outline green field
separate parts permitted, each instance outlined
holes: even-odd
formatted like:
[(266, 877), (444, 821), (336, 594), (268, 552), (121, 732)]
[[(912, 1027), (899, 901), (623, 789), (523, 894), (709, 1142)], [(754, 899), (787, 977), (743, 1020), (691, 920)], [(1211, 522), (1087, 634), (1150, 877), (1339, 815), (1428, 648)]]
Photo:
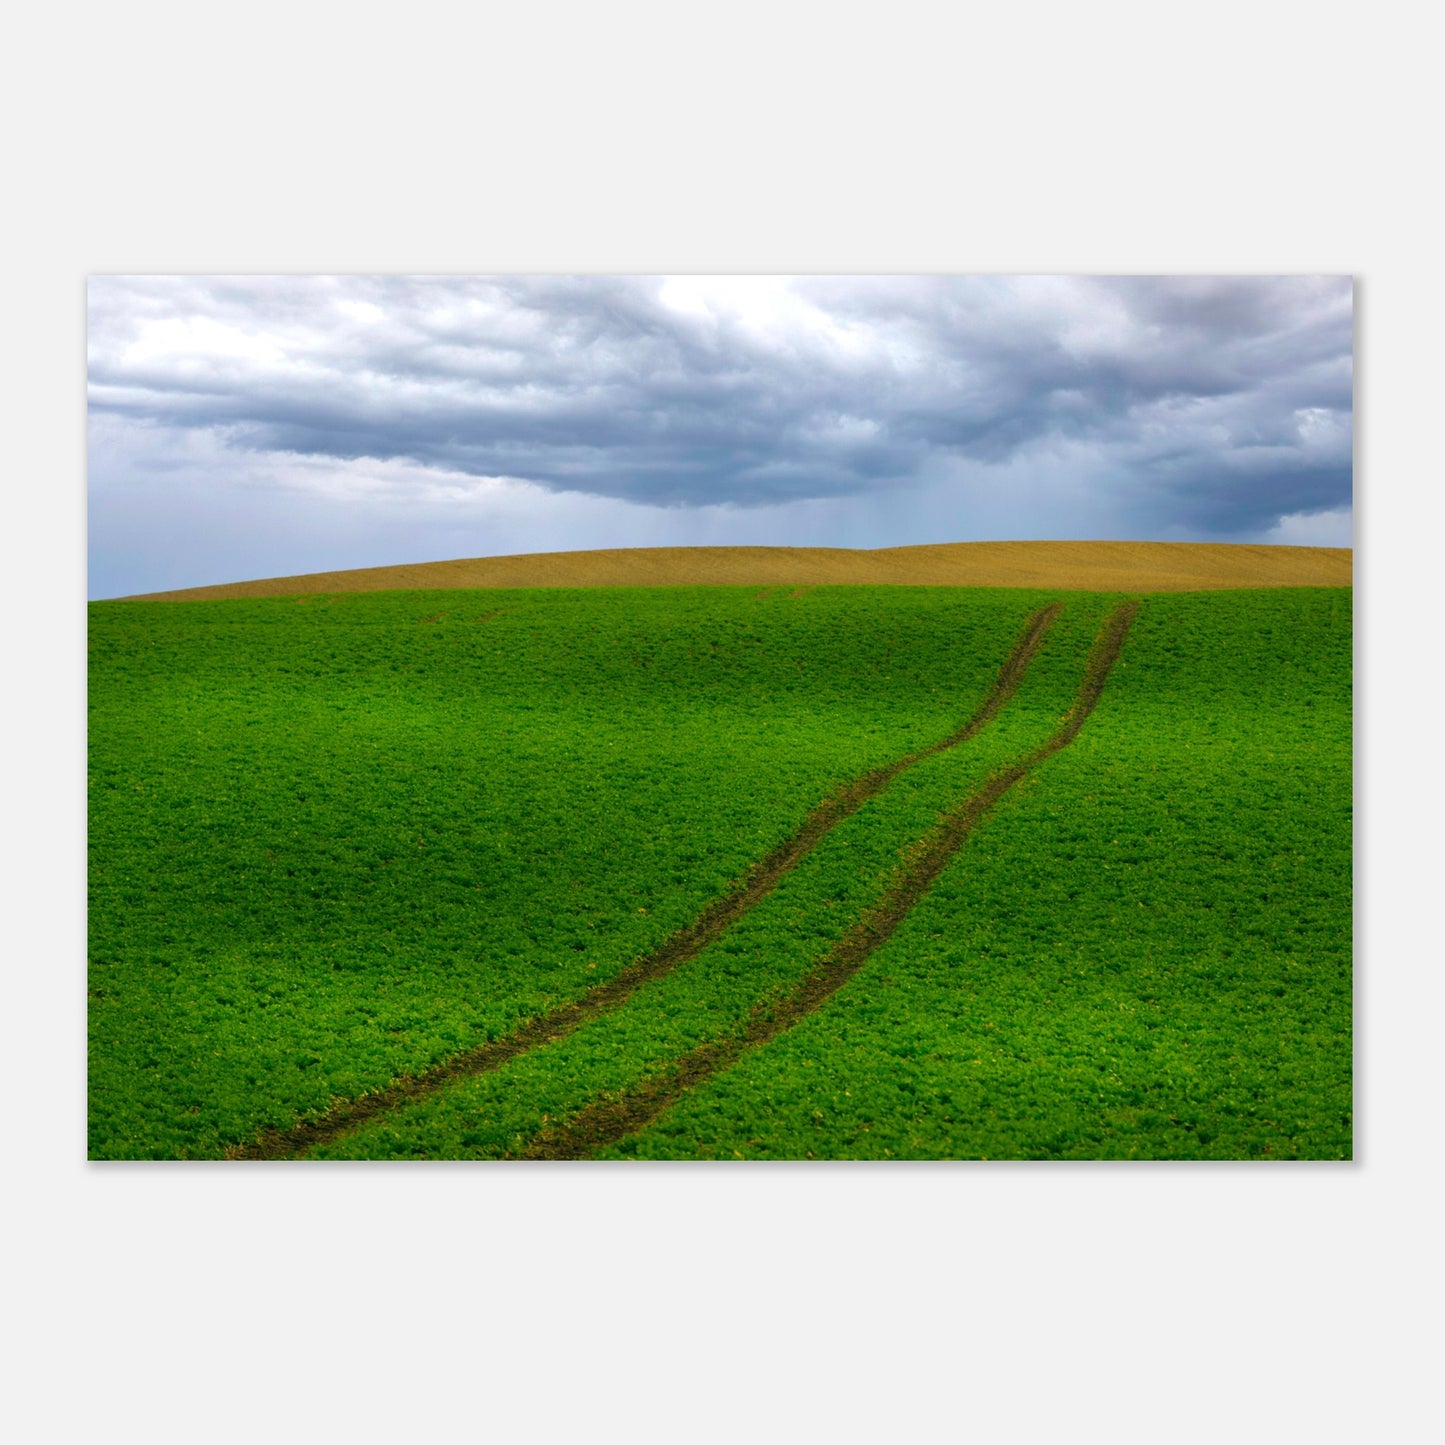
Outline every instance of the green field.
[[(1057, 751), (1039, 756), (1075, 703), (1118, 595), (938, 587), (713, 587), (402, 592), (195, 602), (105, 602), (90, 607), (90, 1157), (1210, 1158), (1351, 1156), (1351, 592), (1342, 587), (1145, 595), (1091, 713)], [(1036, 762), (975, 818), (969, 802), (1030, 757)], [(968, 827), (940, 853), (941, 820), (968, 814)], [(986, 706), (1011, 655), (1011, 685)], [(973, 717), (973, 734), (929, 754)], [(852, 970), (816, 984), (845, 955)]]

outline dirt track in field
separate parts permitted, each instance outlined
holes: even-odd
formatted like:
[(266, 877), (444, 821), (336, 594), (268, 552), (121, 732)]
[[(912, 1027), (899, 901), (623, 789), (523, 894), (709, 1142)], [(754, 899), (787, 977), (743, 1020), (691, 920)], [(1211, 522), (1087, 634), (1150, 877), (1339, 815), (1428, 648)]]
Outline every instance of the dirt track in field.
[(788, 996), (756, 1006), (741, 1032), (702, 1046), (683, 1057), (667, 1074), (587, 1107), (569, 1122), (541, 1132), (520, 1157), (536, 1159), (581, 1159), (648, 1125), (691, 1090), (737, 1062), (747, 1052), (782, 1034), (836, 993), (889, 938), (930, 887), (987, 810), (1040, 763), (1072, 742), (1097, 702), (1134, 619), (1139, 604), (1130, 601), (1113, 610), (1099, 632), (1076, 700), (1058, 729), (1038, 750), (994, 776), (950, 814), (920, 844), (912, 861), (875, 905)]
[(345, 1135), (366, 1122), (454, 1082), (495, 1069), (527, 1051), (568, 1035), (586, 1022), (623, 1004), (641, 985), (663, 976), (701, 951), (765, 896), (834, 828), (910, 766), (971, 739), (994, 718), (1015, 691), (1063, 606), (1056, 602), (1031, 614), (985, 699), (965, 723), (941, 741), (866, 773), (830, 796), (809, 814), (799, 829), (748, 872), (733, 892), (709, 905), (697, 919), (661, 945), (579, 999), (532, 1020), (505, 1037), (452, 1057), (425, 1073), (400, 1079), (385, 1089), (334, 1104), (323, 1116), (280, 1131), (264, 1131), (256, 1140), (226, 1149), (228, 1159), (272, 1160), (302, 1158), (307, 1150)]
[(730, 584), (757, 587), (803, 587), (831, 584), (949, 585), (1136, 592), (1279, 586), (1351, 586), (1353, 549), (1202, 543), (1050, 542), (973, 542), (873, 549), (766, 547), (635, 548), (476, 558), (283, 577), (144, 594), (140, 600), (195, 600), (409, 589)]

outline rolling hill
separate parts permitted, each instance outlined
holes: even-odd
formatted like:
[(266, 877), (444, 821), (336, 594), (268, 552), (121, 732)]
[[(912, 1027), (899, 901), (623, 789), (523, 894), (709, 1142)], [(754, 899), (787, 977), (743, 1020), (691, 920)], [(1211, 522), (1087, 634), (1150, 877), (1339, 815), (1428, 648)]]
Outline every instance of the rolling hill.
[[(350, 574), (365, 587), (272, 585), (272, 594), (90, 604), (90, 1154), (92, 1158), (1348, 1158), (1352, 1150), (1351, 897), (1351, 590), (1290, 583), (1291, 568), (1349, 576), (1350, 556), (1307, 549), (1151, 549), (1133, 544), (981, 544), (1022, 572), (1056, 552), (1082, 569), (1047, 587), (808, 583), (793, 549), (689, 549), (786, 578), (729, 585), (615, 585), (381, 588), (417, 568)], [(1093, 586), (1131, 558), (1172, 585)], [(599, 568), (647, 554), (579, 553), (566, 565)], [(898, 548), (921, 566), (982, 552)], [(889, 553), (843, 553), (845, 561), (890, 567)]]
[(1229, 544), (1089, 541), (1085, 542), (978, 542), (885, 548), (711, 547), (613, 549), (487, 557), (272, 578), (146, 594), (150, 600), (187, 600), (395, 590), (676, 585), (814, 586), (819, 585), (922, 585), (1151, 592), (1273, 586), (1349, 586), (1352, 581), (1352, 549)]

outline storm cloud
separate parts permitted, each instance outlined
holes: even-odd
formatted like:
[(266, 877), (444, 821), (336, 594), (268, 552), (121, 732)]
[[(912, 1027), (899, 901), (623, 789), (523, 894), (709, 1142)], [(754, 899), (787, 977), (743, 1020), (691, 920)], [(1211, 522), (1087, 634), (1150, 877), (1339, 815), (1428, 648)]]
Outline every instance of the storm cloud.
[[(121, 547), (129, 509), (172, 507), (233, 530), (245, 511), (289, 506), (323, 537), (314, 566), (337, 565), (334, 537), (356, 529), (347, 506), (391, 517), (392, 534), (449, 554), (654, 541), (768, 540), (866, 545), (993, 536), (1101, 536), (1212, 540), (1293, 540), (1314, 531), (1347, 542), (1351, 501), (1352, 283), (1340, 277), (168, 277), (93, 277), (89, 283), (92, 542)], [(529, 529), (493, 525), (508, 510), (537, 519)], [(569, 514), (593, 519), (580, 541)]]

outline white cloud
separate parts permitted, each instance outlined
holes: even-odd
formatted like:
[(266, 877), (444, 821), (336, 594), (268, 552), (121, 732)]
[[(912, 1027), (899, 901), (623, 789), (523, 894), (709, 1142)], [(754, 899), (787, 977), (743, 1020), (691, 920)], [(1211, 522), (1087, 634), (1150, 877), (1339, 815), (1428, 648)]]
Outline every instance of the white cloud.
[(1353, 547), (1353, 508), (1342, 508), (1315, 513), (1297, 513), (1284, 516), (1258, 540), (1271, 545), (1288, 545), (1334, 547)]

